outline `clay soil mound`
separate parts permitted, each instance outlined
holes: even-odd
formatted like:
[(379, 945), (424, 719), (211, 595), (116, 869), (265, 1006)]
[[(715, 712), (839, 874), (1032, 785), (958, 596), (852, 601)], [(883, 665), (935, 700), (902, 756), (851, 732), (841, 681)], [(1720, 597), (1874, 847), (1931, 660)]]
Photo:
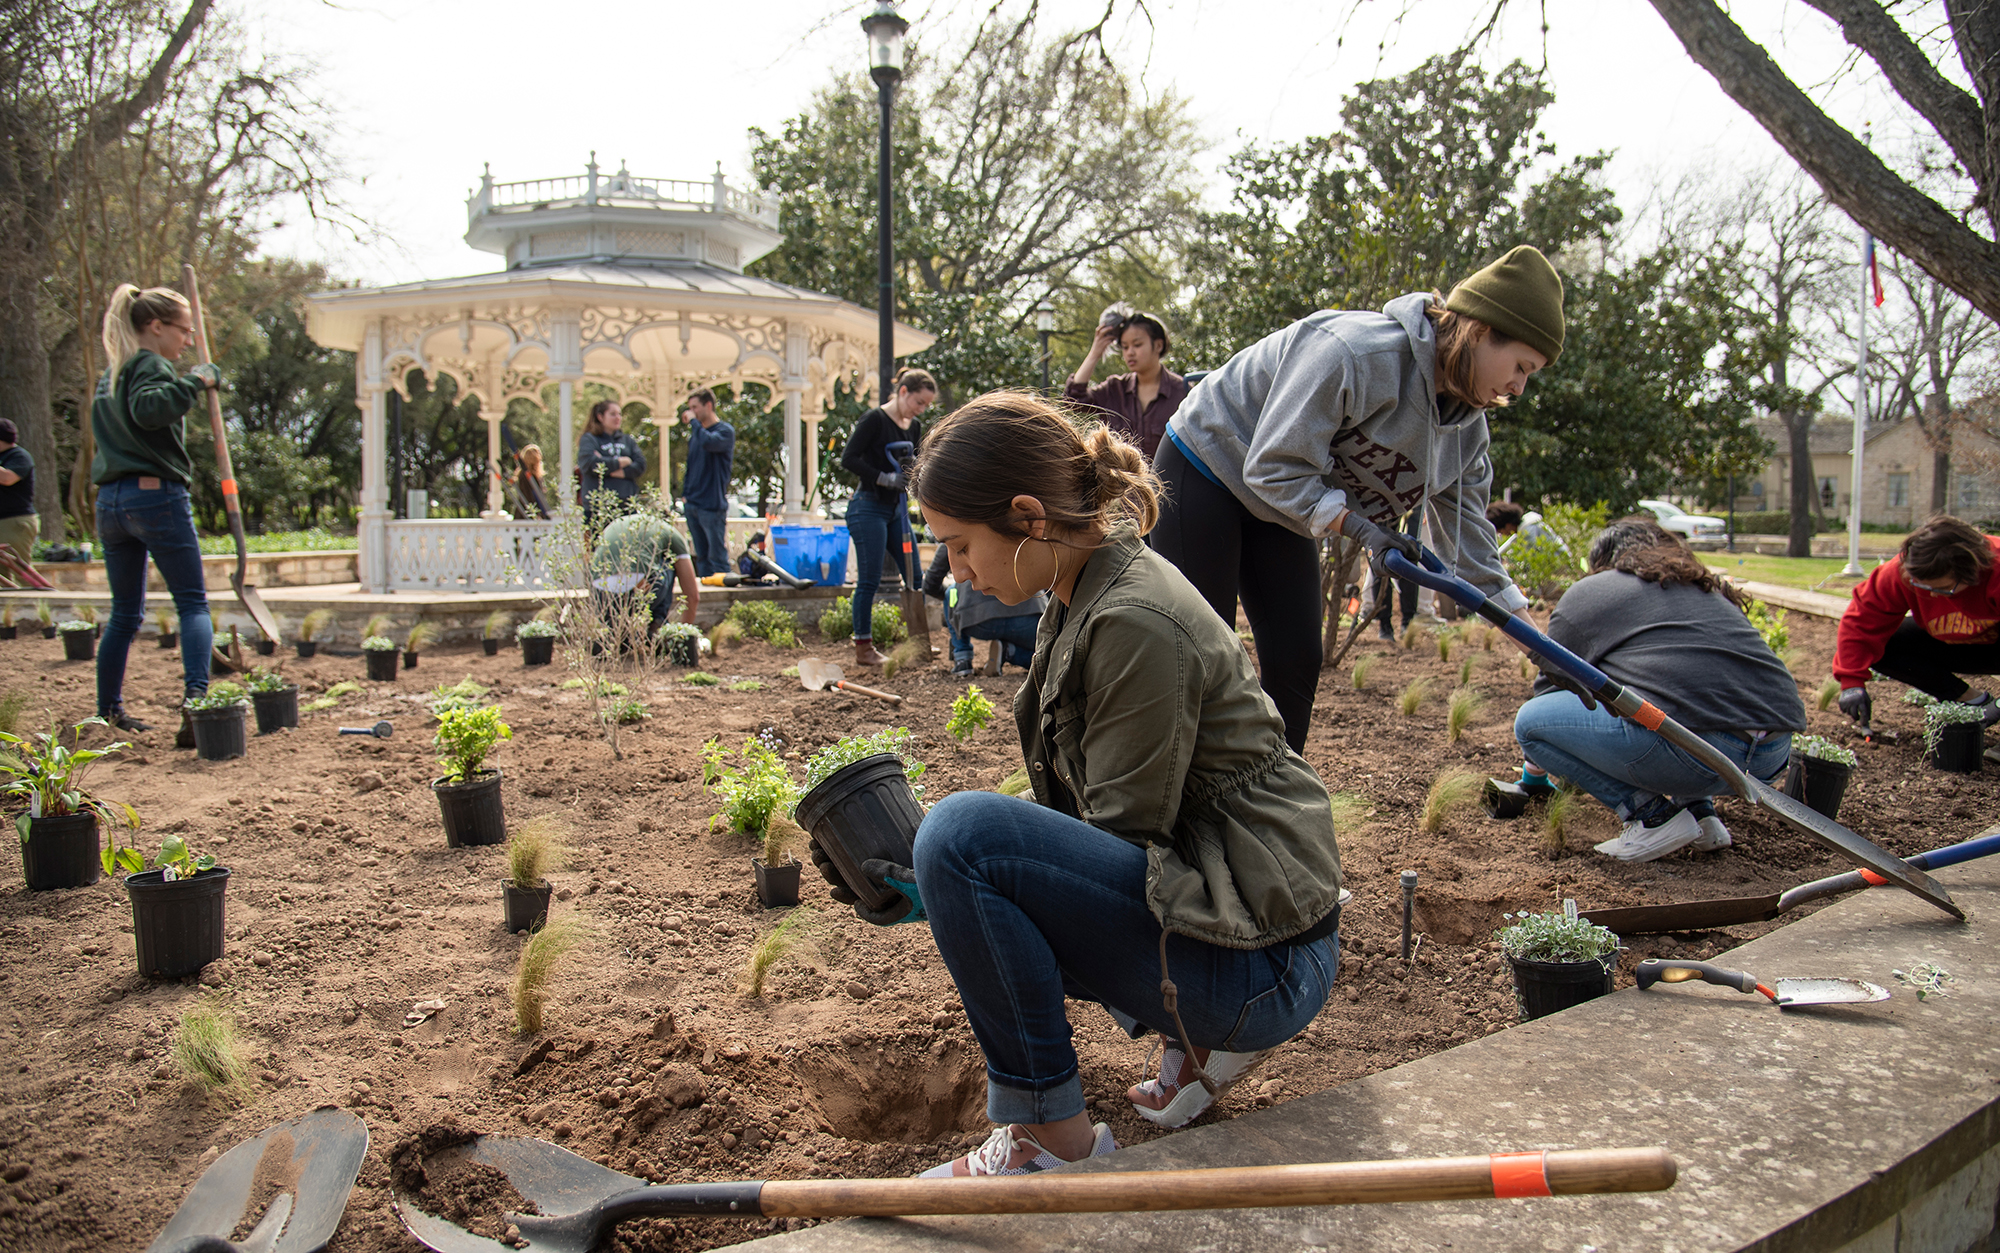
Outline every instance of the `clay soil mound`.
[[(783, 916), (757, 907), (745, 839), (709, 828), (714, 805), (700, 784), (701, 744), (767, 731), (800, 755), (854, 732), (909, 725), (933, 796), (997, 785), (1020, 761), (1006, 712), (1019, 672), (981, 681), (1001, 715), (964, 747), (942, 730), (961, 684), (935, 668), (885, 681), (909, 700), (897, 711), (862, 697), (806, 692), (781, 672), (807, 654), (840, 659), (809, 627), (795, 652), (751, 642), (704, 663), (726, 686), (697, 689), (668, 671), (640, 695), (651, 708), (615, 762), (560, 666), (524, 670), (517, 649), (431, 651), (396, 684), (372, 684), (293, 731), (252, 739), (246, 759), (207, 764), (171, 747), (178, 660), (143, 639), (133, 653), (127, 699), (155, 727), (95, 779), (101, 793), (141, 808), (145, 849), (181, 832), (230, 866), (226, 957), (186, 982), (137, 977), (129, 905), (113, 880), (70, 892), (27, 893), (9, 859), (0, 911), (0, 1249), (28, 1251), (143, 1250), (217, 1153), (280, 1120), (328, 1103), (356, 1110), (370, 1125), (371, 1150), (333, 1249), (340, 1253), (412, 1250), (390, 1207), (393, 1178), (490, 1233), (512, 1199), (504, 1182), (472, 1172), (425, 1178), (422, 1148), (481, 1131), (545, 1137), (624, 1173), (661, 1181), (909, 1174), (984, 1138), (982, 1059), (925, 927), (871, 928), (832, 902), (808, 869), (805, 940), (751, 1000), (739, 982), (749, 947)], [(1225, 1120), (1507, 1028), (1514, 1000), (1490, 936), (1509, 911), (1764, 894), (1846, 867), (1816, 843), (1734, 803), (1723, 806), (1734, 847), (1627, 867), (1590, 852), (1616, 825), (1587, 799), (1546, 844), (1540, 808), (1509, 824), (1465, 807), (1429, 836), (1417, 829), (1426, 788), (1443, 771), (1512, 775), (1511, 715), (1529, 689), (1517, 652), (1474, 631), (1444, 661), (1431, 634), (1410, 651), (1366, 640), (1358, 651), (1380, 658), (1361, 691), (1346, 670), (1325, 675), (1307, 756), (1345, 806), (1341, 845), (1354, 901), (1345, 919), (1342, 984), (1318, 1020), (1205, 1117)], [(517, 736), (497, 754), (510, 823), (544, 812), (567, 817), (577, 850), (552, 907), (589, 930), (551, 988), (547, 1029), (531, 1039), (515, 1036), (507, 993), (523, 940), (501, 929), (501, 848), (444, 848), (422, 692), (466, 675), (491, 686)], [(1921, 764), (1919, 714), (1883, 683), (1876, 707), (1902, 743), (1862, 747), (1837, 712), (1810, 711), (1812, 726), (1862, 753), (1842, 820), (1903, 855), (1971, 836), (1994, 818), (2000, 775), (1947, 776)], [(1096, 1007), (1073, 1007), (1088, 1099), (1125, 1145), (1157, 1137), (1123, 1099), (1148, 1054)], [(179, 1015), (211, 1001), (236, 1015), (251, 1074), (242, 1092), (211, 1096), (179, 1076), (169, 1049)], [(31, 694), (27, 725), (91, 711), (93, 667), (62, 661), (59, 641), (0, 642), (0, 685)], [(737, 1242), (778, 1228), (771, 1223), (676, 1220), (627, 1225), (617, 1248), (684, 1251)], [(1792, 662), (1810, 708), (1831, 659), (1832, 624), (1792, 616)], [(1647, 955), (1710, 956), (1770, 927), (1632, 940), (1620, 973)], [(278, 660), (309, 698), (365, 667), (352, 655)], [(1448, 741), (1444, 701), (1468, 655), (1485, 705), (1456, 744)], [(1401, 870), (1419, 872), (1416, 961), (1398, 960)], [(1420, 676), (1438, 693), (1405, 718), (1393, 698)], [(379, 718), (397, 725), (388, 742), (334, 735)]]

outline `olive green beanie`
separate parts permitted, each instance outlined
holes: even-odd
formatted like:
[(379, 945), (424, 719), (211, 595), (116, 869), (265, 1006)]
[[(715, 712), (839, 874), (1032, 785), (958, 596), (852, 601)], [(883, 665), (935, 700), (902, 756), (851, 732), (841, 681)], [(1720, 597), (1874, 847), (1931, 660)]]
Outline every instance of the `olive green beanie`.
[(1510, 250), (1505, 256), (1457, 284), (1444, 304), (1447, 309), (1482, 321), (1502, 335), (1524, 343), (1543, 354), (1551, 365), (1560, 357), (1564, 341), (1563, 286), (1559, 276), (1544, 255), (1534, 247), (1523, 245)]

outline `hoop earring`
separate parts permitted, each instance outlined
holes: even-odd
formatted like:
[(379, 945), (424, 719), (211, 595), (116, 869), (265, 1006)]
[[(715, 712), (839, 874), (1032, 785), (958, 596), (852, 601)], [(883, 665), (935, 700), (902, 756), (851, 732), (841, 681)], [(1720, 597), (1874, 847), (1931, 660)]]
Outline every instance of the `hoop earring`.
[(1022, 541), (1018, 544), (1013, 560), (1013, 574), (1017, 587), (1021, 586), (1018, 570), (1018, 560), (1021, 552), (1030, 537), (1024, 537)]
[(1060, 579), (1060, 550), (1052, 548), (1051, 552), (1055, 560), (1055, 573), (1048, 588), (1044, 589), (1044, 595), (1053, 594), (1055, 588)]

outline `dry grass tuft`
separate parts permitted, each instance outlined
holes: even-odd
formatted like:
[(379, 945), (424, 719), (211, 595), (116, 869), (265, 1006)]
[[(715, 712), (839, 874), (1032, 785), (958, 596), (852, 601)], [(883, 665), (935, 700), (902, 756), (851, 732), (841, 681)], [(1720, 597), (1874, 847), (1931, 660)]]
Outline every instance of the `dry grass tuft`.
[(1425, 834), (1436, 834), (1453, 813), (1476, 801), (1481, 794), (1484, 784), (1483, 776), (1467, 771), (1455, 771), (1439, 775), (1434, 781), (1426, 796), (1421, 812), (1420, 827)]
[(537, 887), (551, 871), (562, 869), (568, 854), (567, 838), (570, 833), (569, 825), (561, 816), (551, 813), (533, 817), (516, 828), (507, 841), (507, 859), (509, 878), (518, 889), (527, 890)]
[(814, 914), (809, 906), (801, 906), (796, 908), (767, 935), (752, 948), (745, 967), (744, 976), (748, 997), (761, 998), (767, 973), (778, 961), (791, 952), (802, 937), (801, 932)]
[(1458, 686), (1463, 687), (1468, 686), (1474, 670), (1474, 657), (1468, 653), (1461, 665), (1459, 673)]
[(1828, 677), (1817, 691), (1817, 708), (1822, 711), (1827, 710), (1838, 697), (1841, 690), (1841, 686), (1838, 678)]
[(1380, 659), (1380, 654), (1363, 654), (1358, 656), (1352, 671), (1352, 689), (1358, 691), (1364, 689), (1374, 668)]
[(213, 1091), (239, 1091), (247, 1084), (248, 1068), (237, 1033), (233, 1014), (222, 1001), (209, 999), (185, 1011), (179, 1019), (172, 1045), (172, 1060), (183, 1076)]
[(1000, 794), (1012, 796), (1021, 796), (1029, 791), (1030, 779), (1026, 766), (1018, 768), (1001, 781), (996, 789)]
[(1399, 638), (1399, 646), (1406, 651), (1413, 650), (1421, 637), (1423, 629), (1420, 623), (1413, 622), (1404, 628)]
[(895, 647), (887, 657), (882, 668), (882, 676), (885, 681), (891, 679), (900, 671), (913, 666), (927, 665), (931, 660), (929, 646), (923, 639), (912, 636)]
[(1580, 802), (1580, 793), (1566, 786), (1560, 788), (1547, 799), (1539, 850), (1552, 859), (1566, 851), (1569, 824), (1576, 817), (1576, 807)]
[(728, 647), (741, 643), (745, 633), (740, 623), (725, 618), (711, 630), (709, 638), (712, 650), (718, 655)]
[(545, 1020), (547, 984), (562, 959), (583, 941), (584, 933), (580, 925), (570, 918), (552, 919), (526, 942), (518, 962), (512, 994), (516, 1031), (524, 1036), (541, 1031)]
[(1470, 687), (1460, 687), (1452, 692), (1449, 699), (1447, 728), (1450, 742), (1456, 743), (1460, 740), (1471, 721), (1485, 705), (1485, 697)]
[(1489, 624), (1484, 627), (1481, 643), (1482, 651), (1491, 652), (1502, 633), (1497, 626)]
[(1398, 697), (1398, 708), (1404, 716), (1413, 716), (1431, 693), (1431, 681), (1425, 677), (1419, 677), (1406, 686)]
[(9, 734), (16, 734), (22, 714), (28, 706), (30, 698), (28, 693), (17, 689), (8, 691), (0, 696), (0, 731)]

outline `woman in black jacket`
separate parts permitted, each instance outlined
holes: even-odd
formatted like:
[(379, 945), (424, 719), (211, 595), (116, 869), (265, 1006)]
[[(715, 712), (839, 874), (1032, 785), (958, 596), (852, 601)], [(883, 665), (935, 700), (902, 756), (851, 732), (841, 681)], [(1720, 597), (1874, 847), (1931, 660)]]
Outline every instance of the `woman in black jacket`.
[[(907, 468), (923, 435), (920, 417), (936, 399), (937, 385), (933, 377), (922, 369), (906, 368), (897, 374), (894, 398), (860, 417), (843, 450), (841, 465), (861, 481), (848, 505), (846, 517), (858, 567), (852, 604), (857, 666), (879, 667), (885, 659), (872, 644), (872, 608), (885, 558), (902, 569), (902, 539), (909, 530), (904, 493), (907, 483)], [(899, 458), (890, 446), (905, 443), (909, 446)], [(903, 577), (908, 581), (914, 572), (903, 568)]]
[(580, 441), (577, 463), (582, 482), (582, 497), (587, 519), (593, 514), (599, 492), (608, 491), (616, 497), (618, 508), (615, 512), (622, 513), (630, 500), (638, 494), (647, 462), (635, 439), (622, 431), (622, 408), (616, 401), (599, 401), (592, 407), (585, 434)]

